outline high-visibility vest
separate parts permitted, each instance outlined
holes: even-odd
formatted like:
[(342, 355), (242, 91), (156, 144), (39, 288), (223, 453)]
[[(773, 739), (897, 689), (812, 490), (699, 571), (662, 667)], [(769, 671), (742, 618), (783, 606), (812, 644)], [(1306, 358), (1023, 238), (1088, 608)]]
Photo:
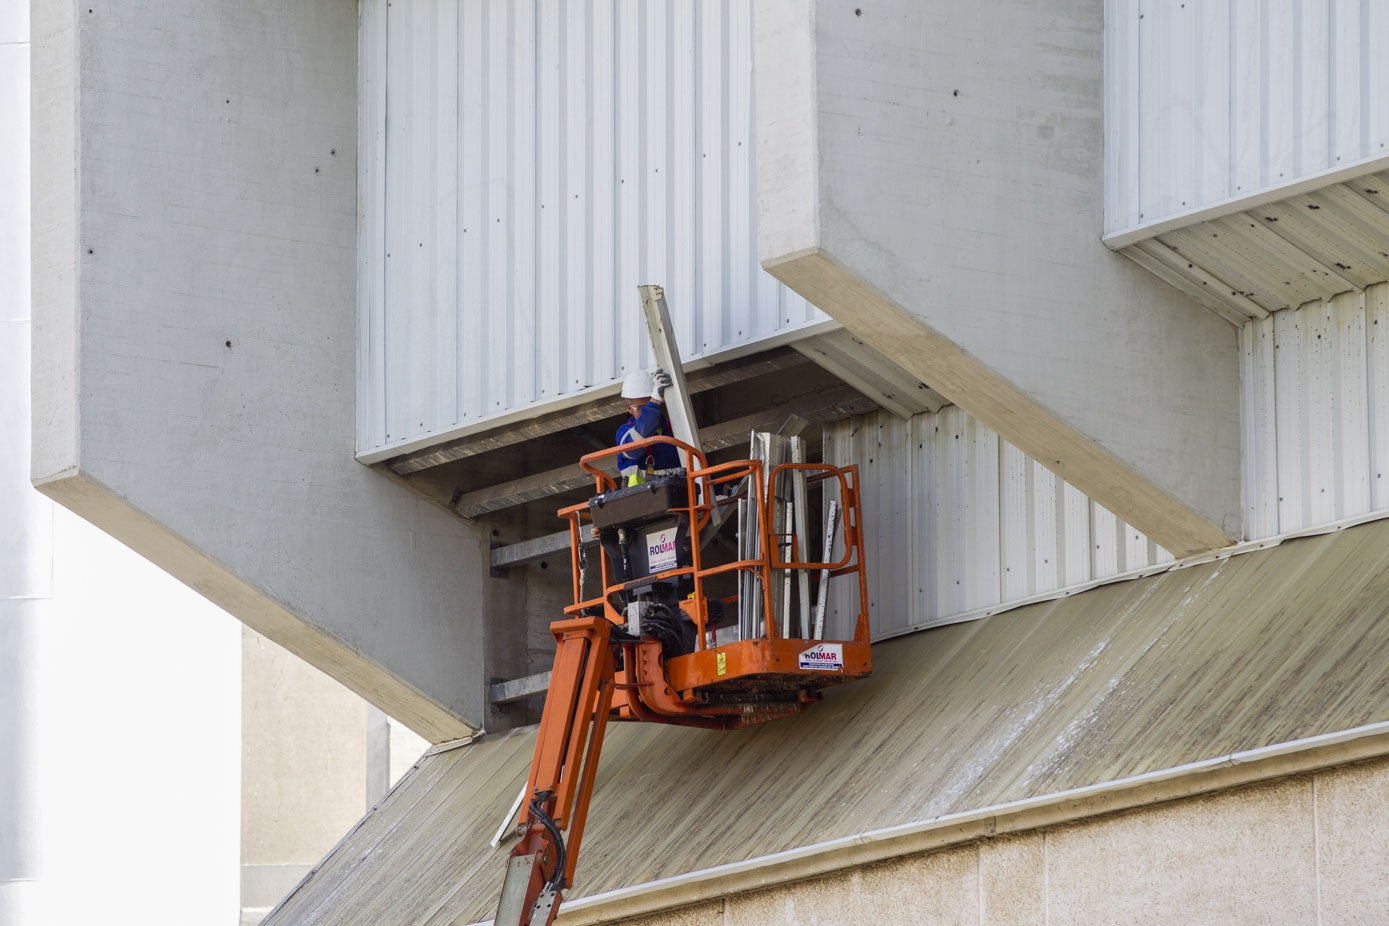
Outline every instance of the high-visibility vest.
[[(658, 473), (654, 468), (654, 451), (648, 449), (645, 468), (639, 465), (627, 467), (618, 474), (625, 477), (625, 485), (629, 487), (642, 484), (652, 475)], [(650, 436), (664, 436), (663, 424), (658, 423), (655, 434)]]

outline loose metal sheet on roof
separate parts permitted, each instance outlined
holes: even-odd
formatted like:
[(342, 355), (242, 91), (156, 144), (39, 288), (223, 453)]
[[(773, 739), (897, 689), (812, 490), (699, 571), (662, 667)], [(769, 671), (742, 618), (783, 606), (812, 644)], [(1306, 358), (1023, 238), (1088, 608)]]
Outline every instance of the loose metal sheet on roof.
[[(874, 647), (875, 676), (831, 692), (824, 704), (800, 718), (729, 734), (632, 723), (609, 728), (572, 900), (866, 833), (1090, 786), (1389, 720), (1389, 520), (1091, 591), (981, 620), (902, 637)], [(489, 849), (489, 841), (525, 778), (534, 740), (529, 732), (515, 732), (426, 757), (266, 920), (266, 924), (451, 924), (484, 921), (493, 914), (509, 845)]]

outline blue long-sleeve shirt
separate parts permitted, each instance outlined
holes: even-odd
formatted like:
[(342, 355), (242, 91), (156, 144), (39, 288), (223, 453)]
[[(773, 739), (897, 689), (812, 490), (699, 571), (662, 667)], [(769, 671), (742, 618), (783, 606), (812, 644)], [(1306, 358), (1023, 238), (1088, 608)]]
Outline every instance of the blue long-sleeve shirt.
[[(648, 402), (641, 408), (636, 416), (631, 417), (618, 428), (616, 441), (618, 446), (653, 436), (671, 434), (671, 428), (663, 403)], [(631, 466), (643, 471), (649, 468), (656, 470), (676, 469), (680, 466), (679, 452), (671, 445), (659, 444), (631, 453), (624, 452), (618, 455), (619, 470), (625, 473)]]

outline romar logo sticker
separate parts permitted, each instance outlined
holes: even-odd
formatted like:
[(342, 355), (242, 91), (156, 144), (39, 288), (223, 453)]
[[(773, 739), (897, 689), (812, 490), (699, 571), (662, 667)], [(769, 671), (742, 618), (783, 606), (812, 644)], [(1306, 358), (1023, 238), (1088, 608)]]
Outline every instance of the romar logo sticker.
[(832, 644), (822, 643), (799, 653), (799, 668), (812, 670), (835, 671), (843, 670), (843, 645), (838, 643)]
[(678, 565), (678, 560), (676, 548), (676, 539), (677, 529), (673, 527), (645, 535), (645, 540), (648, 550), (647, 557), (649, 570), (654, 573), (674, 568)]

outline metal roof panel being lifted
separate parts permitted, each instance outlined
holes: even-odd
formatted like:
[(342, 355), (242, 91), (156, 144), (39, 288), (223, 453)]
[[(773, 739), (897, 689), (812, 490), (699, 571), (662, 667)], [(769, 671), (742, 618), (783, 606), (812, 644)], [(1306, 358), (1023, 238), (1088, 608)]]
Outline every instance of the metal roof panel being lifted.
[[(731, 734), (637, 724), (610, 729), (584, 841), (585, 860), (567, 909), (577, 923), (637, 911), (631, 898), (639, 893), (647, 910), (672, 905), (865, 860), (870, 842), (884, 855), (928, 848), (888, 837), (936, 830), (938, 840), (987, 836), (1007, 814), (1028, 811), (1033, 826), (1063, 804), (1074, 817), (1280, 773), (1329, 762), (1326, 744), (1384, 752), (1389, 711), (1389, 620), (1389, 520), (1115, 585), (977, 621), (914, 634), (875, 646), (873, 678), (831, 693), (823, 706), (801, 717)], [(508, 844), (489, 849), (489, 841), (525, 778), (534, 738), (519, 732), (428, 755), (266, 920), (266, 924), (473, 923), (492, 916)]]

